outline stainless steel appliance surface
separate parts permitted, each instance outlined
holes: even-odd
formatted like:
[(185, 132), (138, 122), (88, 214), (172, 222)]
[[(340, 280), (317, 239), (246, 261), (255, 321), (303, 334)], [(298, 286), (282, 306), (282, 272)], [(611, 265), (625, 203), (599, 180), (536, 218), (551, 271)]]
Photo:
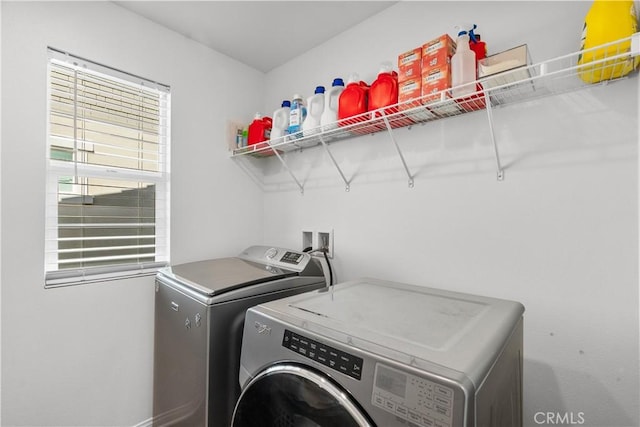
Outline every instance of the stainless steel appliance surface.
[(229, 426), (233, 409), (240, 392), (238, 380), (240, 354), (245, 313), (249, 307), (272, 300), (318, 289), (327, 286), (319, 262), (306, 253), (268, 246), (251, 246), (236, 257), (214, 259), (177, 265), (161, 270), (156, 276), (154, 351), (153, 425), (190, 427), (217, 426)]
[(365, 278), (336, 285), (330, 292), (325, 289), (261, 304), (247, 311), (239, 377), (242, 391), (234, 412), (232, 425), (236, 427), (297, 426), (348, 426), (411, 427), (497, 426), (514, 427), (522, 425), (522, 327), (524, 307), (518, 302)]

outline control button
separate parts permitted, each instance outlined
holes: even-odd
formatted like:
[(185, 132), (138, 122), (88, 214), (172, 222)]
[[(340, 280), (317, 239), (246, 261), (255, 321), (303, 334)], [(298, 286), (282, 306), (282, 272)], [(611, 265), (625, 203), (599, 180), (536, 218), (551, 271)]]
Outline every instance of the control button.
[(451, 412), (449, 408), (444, 407), (438, 404), (436, 404), (434, 408), (436, 412), (449, 418), (451, 416)]
[(385, 399), (385, 408), (393, 412), (395, 412), (396, 405), (395, 402), (391, 401)]
[(396, 413), (400, 415), (405, 418), (406, 418), (408, 414), (408, 410), (405, 406), (401, 405), (398, 405), (396, 408)]
[(269, 248), (265, 253), (265, 257), (269, 259), (273, 259), (277, 254), (277, 249), (273, 248)]
[(408, 411), (409, 419), (410, 420), (416, 422), (421, 422), (422, 420), (422, 416), (416, 412), (411, 410)]
[(422, 424), (427, 427), (434, 427), (435, 425), (435, 420), (432, 418), (427, 416), (423, 416), (422, 419)]
[(448, 397), (452, 397), (453, 393), (451, 389), (438, 385), (436, 385), (434, 391)]
[(436, 394), (433, 400), (434, 400), (434, 402), (440, 405), (451, 408), (451, 400), (440, 395)]

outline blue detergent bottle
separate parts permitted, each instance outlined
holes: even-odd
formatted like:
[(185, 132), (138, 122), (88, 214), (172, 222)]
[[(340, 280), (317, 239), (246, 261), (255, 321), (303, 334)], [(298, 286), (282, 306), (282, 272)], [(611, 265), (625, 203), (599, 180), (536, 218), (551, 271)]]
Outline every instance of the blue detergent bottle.
[(302, 124), (306, 118), (307, 114), (307, 110), (301, 95), (295, 93), (291, 104), (289, 125), (288, 129), (289, 137), (295, 139), (303, 137), (302, 130)]

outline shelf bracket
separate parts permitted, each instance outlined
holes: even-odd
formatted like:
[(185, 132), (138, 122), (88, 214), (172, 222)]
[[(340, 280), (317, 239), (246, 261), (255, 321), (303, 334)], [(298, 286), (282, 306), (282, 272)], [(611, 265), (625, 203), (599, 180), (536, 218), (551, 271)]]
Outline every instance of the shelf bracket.
[(304, 188), (303, 186), (298, 180), (292, 172), (278, 151), (278, 150), (274, 149), (272, 150), (285, 168), (291, 177), (295, 182), (299, 188), (301, 194), (304, 194)]
[(346, 178), (344, 174), (332, 154), (322, 136), (320, 133), (319, 138), (319, 139), (322, 145), (329, 156), (334, 165), (338, 171), (341, 177), (345, 184), (345, 191), (348, 192), (350, 191), (350, 183)]
[(494, 131), (492, 110), (491, 101), (487, 93), (486, 98), (486, 108), (488, 119), (490, 135), (492, 142), (496, 161), (497, 173), (497, 181), (504, 181), (504, 171), (501, 164), (500, 159), (499, 153)]
[(380, 113), (388, 131), (391, 140), (394, 144), (401, 160), (406, 173), (408, 177), (408, 184), (409, 188), (414, 188), (414, 177), (412, 176), (405, 159), (399, 146), (394, 137), (393, 132), (388, 119), (383, 109), (378, 112)]

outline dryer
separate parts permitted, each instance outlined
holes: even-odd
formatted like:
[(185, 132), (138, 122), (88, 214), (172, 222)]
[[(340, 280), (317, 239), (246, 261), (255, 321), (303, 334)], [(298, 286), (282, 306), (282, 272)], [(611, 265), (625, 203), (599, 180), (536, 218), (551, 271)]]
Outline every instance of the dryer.
[(359, 426), (397, 427), (418, 426), (422, 427), (497, 426), (514, 427), (522, 425), (522, 327), (524, 307), (517, 302), (371, 279), (361, 279), (336, 285), (332, 290), (315, 291), (261, 304), (248, 310), (246, 316), (239, 376), (242, 392), (234, 410), (233, 427), (300, 426), (308, 427)]
[(308, 254), (282, 248), (263, 246), (253, 246), (234, 257), (213, 259), (175, 265), (160, 271), (156, 277), (153, 412), (152, 422), (154, 426), (209, 427), (213, 426), (228, 427), (240, 390), (238, 382), (240, 353), (245, 312), (250, 307), (267, 301), (317, 289), (327, 285), (319, 262)]

